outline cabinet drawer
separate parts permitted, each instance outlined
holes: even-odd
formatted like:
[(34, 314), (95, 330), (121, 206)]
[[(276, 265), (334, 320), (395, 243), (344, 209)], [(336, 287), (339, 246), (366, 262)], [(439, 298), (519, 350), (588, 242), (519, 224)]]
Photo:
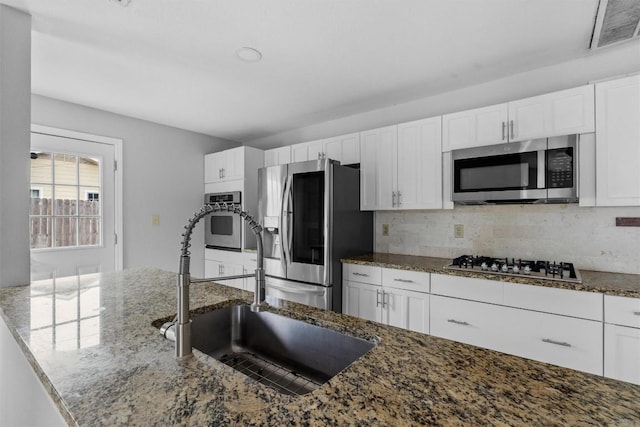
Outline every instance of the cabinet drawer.
[(376, 285), (381, 285), (381, 267), (345, 263), (343, 266), (343, 280), (347, 280), (351, 281)]
[(497, 304), (503, 304), (503, 283), (498, 281), (437, 274), (431, 274), (431, 293), (434, 294), (466, 299)]
[(503, 314), (506, 308), (494, 305), (433, 295), (430, 295), (430, 331), (432, 335), (480, 347), (497, 350), (501, 350)]
[(428, 293), (429, 291), (429, 273), (394, 269), (382, 268), (382, 282), (385, 287), (392, 288), (410, 290), (412, 291)]
[(637, 328), (640, 328), (640, 298), (634, 298), (614, 296), (604, 295), (604, 321), (607, 323), (615, 324)]
[(599, 375), (602, 375), (603, 359), (603, 323), (601, 322), (517, 309), (507, 308), (503, 321), (505, 328), (503, 351), (510, 354)]
[(581, 318), (602, 321), (603, 319), (603, 295), (599, 293), (578, 291), (530, 285), (511, 283), (504, 283), (504, 305), (532, 310)]

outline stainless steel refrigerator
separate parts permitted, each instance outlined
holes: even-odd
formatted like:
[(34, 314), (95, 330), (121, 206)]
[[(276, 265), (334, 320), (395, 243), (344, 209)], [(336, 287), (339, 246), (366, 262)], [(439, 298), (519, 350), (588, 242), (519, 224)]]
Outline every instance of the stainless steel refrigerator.
[(358, 169), (342, 166), (338, 162), (328, 159), (324, 159), (263, 168), (259, 170), (258, 180), (259, 192), (258, 215), (263, 229), (267, 298), (273, 303), (280, 299), (298, 302), (338, 312), (342, 312), (342, 271), (340, 258), (373, 252), (373, 213), (359, 211), (360, 174)]

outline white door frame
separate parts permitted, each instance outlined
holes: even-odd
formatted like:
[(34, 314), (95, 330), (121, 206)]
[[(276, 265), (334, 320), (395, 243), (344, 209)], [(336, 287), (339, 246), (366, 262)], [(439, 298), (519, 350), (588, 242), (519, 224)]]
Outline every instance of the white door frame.
[(123, 226), (123, 140), (118, 138), (108, 137), (63, 129), (47, 126), (31, 124), (31, 132), (60, 137), (64, 137), (91, 142), (112, 145), (114, 149), (114, 156), (117, 166), (114, 173), (115, 177), (115, 231), (116, 235), (115, 244), (115, 271), (119, 271), (123, 269), (123, 245), (124, 241)]

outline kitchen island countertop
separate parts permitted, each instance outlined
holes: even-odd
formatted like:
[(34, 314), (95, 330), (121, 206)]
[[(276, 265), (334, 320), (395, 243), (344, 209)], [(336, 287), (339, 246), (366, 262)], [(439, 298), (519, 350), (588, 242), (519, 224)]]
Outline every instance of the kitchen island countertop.
[[(374, 349), (315, 391), (300, 397), (285, 396), (248, 378), (229, 367), (195, 350), (194, 357), (184, 361), (175, 360), (173, 343), (163, 339), (152, 323), (175, 313), (175, 274), (155, 269), (132, 269), (117, 273), (90, 275), (35, 282), (29, 286), (0, 289), (0, 314), (67, 422), (72, 425), (395, 425), (640, 425), (640, 386), (629, 384), (338, 314), (291, 303), (273, 311), (379, 342)], [(191, 306), (197, 312), (250, 299), (250, 293), (212, 283), (191, 286)], [(59, 325), (55, 334), (47, 332), (52, 326), (52, 305), (55, 300), (78, 306), (78, 319), (65, 319), (75, 332), (64, 333)]]

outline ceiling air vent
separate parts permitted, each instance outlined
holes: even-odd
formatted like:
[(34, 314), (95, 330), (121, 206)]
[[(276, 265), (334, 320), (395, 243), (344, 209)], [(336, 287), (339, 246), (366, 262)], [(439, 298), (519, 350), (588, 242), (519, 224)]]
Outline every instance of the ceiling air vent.
[(629, 40), (631, 40), (638, 37), (640, 28), (640, 0), (600, 0), (596, 17), (594, 30), (590, 48), (594, 49), (612, 45)]

